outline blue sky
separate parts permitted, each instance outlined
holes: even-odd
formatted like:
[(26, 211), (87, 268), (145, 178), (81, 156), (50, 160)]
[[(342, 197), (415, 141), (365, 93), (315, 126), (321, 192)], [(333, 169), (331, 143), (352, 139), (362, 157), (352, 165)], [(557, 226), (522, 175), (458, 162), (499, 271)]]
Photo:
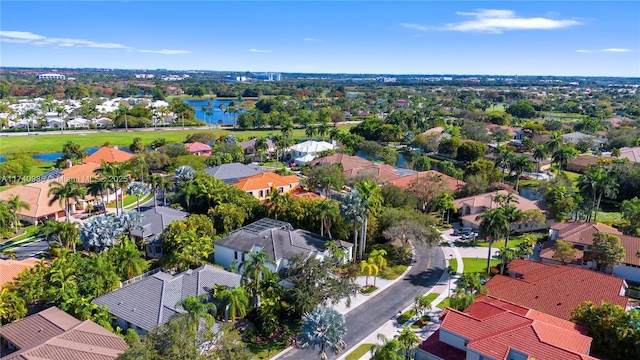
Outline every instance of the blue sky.
[(476, 74), (533, 75), (640, 76), (640, 1), (566, 1), (508, 1), (496, 2), (474, 1), (409, 1), (311, 2), (307, 1), (249, 2), (196, 1), (191, 2), (149, 1), (112, 2), (108, 1), (43, 2), (3, 0), (0, 4), (0, 57), (2, 66), (49, 67), (105, 67), (112, 68), (243, 71), (416, 74)]

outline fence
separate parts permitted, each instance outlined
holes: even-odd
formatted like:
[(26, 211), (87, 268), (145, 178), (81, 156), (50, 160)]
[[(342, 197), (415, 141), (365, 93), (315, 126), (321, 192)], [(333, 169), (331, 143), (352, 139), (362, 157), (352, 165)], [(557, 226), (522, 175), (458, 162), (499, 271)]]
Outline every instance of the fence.
[(130, 279), (120, 283), (120, 288), (133, 284), (142, 280), (157, 273), (161, 271), (160, 267), (157, 268)]

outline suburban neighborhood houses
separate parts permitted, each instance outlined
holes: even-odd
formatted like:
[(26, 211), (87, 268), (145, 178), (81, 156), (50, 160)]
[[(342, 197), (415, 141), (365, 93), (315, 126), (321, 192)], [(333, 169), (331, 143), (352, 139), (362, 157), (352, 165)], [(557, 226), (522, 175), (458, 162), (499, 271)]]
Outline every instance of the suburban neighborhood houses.
[(534, 77), (373, 78), (295, 77), (285, 74), (166, 74), (68, 71), (60, 78), (3, 69), (0, 90), (0, 152), (0, 350), (2, 359), (327, 359), (436, 359), (640, 359), (640, 154), (637, 146), (640, 99), (633, 80), (587, 80), (547, 82)]

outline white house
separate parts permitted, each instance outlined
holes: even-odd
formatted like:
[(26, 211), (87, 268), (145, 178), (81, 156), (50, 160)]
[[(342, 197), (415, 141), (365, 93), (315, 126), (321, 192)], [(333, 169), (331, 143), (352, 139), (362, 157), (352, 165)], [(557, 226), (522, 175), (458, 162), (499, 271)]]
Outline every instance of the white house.
[(51, 119), (47, 119), (47, 126), (48, 128), (52, 128), (59, 127), (57, 128), (63, 127), (67, 127), (63, 124), (65, 124), (64, 120), (59, 118), (49, 118)]
[(285, 151), (285, 160), (293, 160), (299, 165), (307, 163), (318, 157), (321, 152), (332, 150), (336, 150), (338, 147), (335, 142), (330, 142), (309, 140), (289, 147)]
[(98, 127), (105, 127), (112, 126), (114, 121), (106, 117), (101, 117), (94, 120), (93, 121), (94, 124)]
[[(215, 263), (228, 269), (239, 269), (242, 263), (248, 259), (248, 253), (265, 251), (274, 262), (276, 266), (268, 265), (271, 271), (277, 272), (288, 267), (292, 255), (300, 254), (305, 258), (314, 257), (323, 260), (332, 256), (327, 244), (334, 240), (300, 229), (295, 229), (288, 223), (268, 218), (264, 218), (232, 232), (227, 236), (214, 243), (215, 253)], [(353, 244), (339, 240), (335, 240), (336, 245), (344, 251), (344, 263), (352, 259)]]
[(84, 118), (80, 117), (79, 117), (68, 121), (67, 124), (68, 127), (85, 127), (89, 126), (90, 121)]

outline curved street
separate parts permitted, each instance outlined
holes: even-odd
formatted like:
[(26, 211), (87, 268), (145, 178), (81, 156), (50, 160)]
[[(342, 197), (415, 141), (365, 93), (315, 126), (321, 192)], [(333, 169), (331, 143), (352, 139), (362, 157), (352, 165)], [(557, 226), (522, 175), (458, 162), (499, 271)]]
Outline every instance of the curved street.
[[(399, 310), (404, 309), (413, 303), (415, 296), (425, 294), (431, 287), (435, 286), (445, 270), (445, 258), (441, 247), (435, 246), (428, 250), (420, 248), (415, 249), (415, 261), (412, 267), (401, 280), (390, 286), (366, 302), (345, 315), (347, 333), (344, 339), (347, 345), (343, 354), (384, 324), (390, 319), (396, 316)], [(307, 359), (319, 359), (319, 349), (293, 349), (277, 358), (294, 360)], [(335, 359), (339, 356), (328, 351), (327, 355), (329, 359)]]

